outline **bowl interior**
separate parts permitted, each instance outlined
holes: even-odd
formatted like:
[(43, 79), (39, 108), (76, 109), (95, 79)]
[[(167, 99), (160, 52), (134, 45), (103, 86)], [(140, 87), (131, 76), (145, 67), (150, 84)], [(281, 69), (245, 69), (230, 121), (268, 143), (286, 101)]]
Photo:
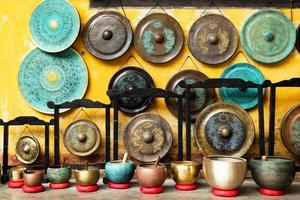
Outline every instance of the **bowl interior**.
[(233, 163), (240, 162), (247, 162), (246, 159), (237, 157), (227, 156), (210, 156), (207, 158), (214, 161), (229, 162)]
[(140, 164), (139, 167), (153, 169), (157, 168), (161, 168), (165, 167), (165, 165), (161, 163), (158, 164), (156, 168), (154, 163), (146, 163), (144, 164)]
[(253, 160), (258, 161), (270, 162), (277, 163), (292, 162), (294, 162), (294, 159), (288, 158), (286, 157), (272, 156), (267, 157), (267, 160), (262, 160), (262, 157), (261, 156), (257, 156), (257, 157), (252, 158)]
[(176, 165), (191, 166), (196, 166), (200, 165), (200, 164), (194, 161), (175, 161), (171, 163), (173, 164), (171, 165)]

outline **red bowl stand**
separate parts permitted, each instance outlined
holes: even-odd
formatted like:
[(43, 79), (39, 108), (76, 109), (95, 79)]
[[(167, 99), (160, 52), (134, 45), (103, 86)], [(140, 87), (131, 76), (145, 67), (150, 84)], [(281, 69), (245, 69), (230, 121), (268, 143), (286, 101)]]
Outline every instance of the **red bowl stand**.
[(13, 180), (9, 180), (8, 183), (8, 187), (11, 188), (22, 188), (22, 187), (24, 184), (24, 180), (19, 180), (15, 181)]
[(281, 196), (285, 194), (284, 190), (279, 190), (269, 189), (261, 187), (260, 186), (259, 192), (264, 195), (273, 196)]
[(108, 185), (109, 187), (113, 189), (127, 189), (131, 187), (131, 184), (129, 183), (124, 183), (120, 184), (118, 183), (114, 183), (110, 181), (109, 180)]
[(43, 185), (36, 186), (32, 187), (24, 185), (22, 187), (23, 192), (28, 193), (36, 193), (44, 191), (45, 189)]
[(79, 184), (76, 184), (76, 188), (78, 192), (92, 192), (97, 191), (100, 187), (97, 185), (84, 186)]
[(161, 185), (161, 187), (153, 188), (149, 188), (142, 186), (140, 186), (140, 191), (145, 194), (158, 194), (163, 192), (163, 189)]
[(65, 182), (67, 183), (49, 183), (49, 188), (54, 189), (62, 189), (69, 188), (71, 186), (70, 182)]
[(239, 189), (227, 190), (223, 190), (215, 188), (212, 188), (212, 192), (211, 190), (212, 194), (216, 195), (214, 196), (227, 197), (234, 197), (238, 196), (239, 192)]
[(187, 191), (193, 190), (197, 189), (197, 184), (195, 183), (193, 184), (185, 184), (187, 185), (180, 184), (176, 184), (175, 187), (176, 190)]

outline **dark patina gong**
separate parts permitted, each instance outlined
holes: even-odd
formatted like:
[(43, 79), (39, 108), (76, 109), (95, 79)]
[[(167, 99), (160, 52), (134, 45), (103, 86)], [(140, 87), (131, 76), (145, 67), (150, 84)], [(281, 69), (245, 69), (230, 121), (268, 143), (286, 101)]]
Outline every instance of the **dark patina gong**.
[[(116, 73), (114, 74), (109, 83), (109, 89), (112, 89), (117, 90), (121, 92), (131, 91), (135, 89), (151, 88), (155, 88), (154, 82), (151, 76), (144, 70), (140, 68), (136, 67), (125, 67), (120, 70)], [(138, 97), (135, 98), (131, 97), (122, 97), (119, 101), (119, 106), (120, 110), (126, 113), (132, 114), (141, 112), (144, 110), (151, 104), (152, 98)]]
[(138, 24), (135, 30), (134, 46), (139, 55), (149, 62), (156, 63), (164, 63), (169, 61), (176, 57), (182, 49), (184, 40), (184, 35), (179, 23), (172, 17), (166, 14), (160, 13), (153, 13), (143, 18)]
[(251, 118), (247, 112), (237, 105), (229, 103), (215, 103), (205, 108), (200, 114), (195, 124), (194, 136), (196, 141), (197, 145), (204, 156), (215, 155), (217, 154), (220, 155), (243, 156), (248, 150), (252, 144), (254, 137), (255, 131), (253, 122)]
[[(215, 102), (216, 98), (215, 91), (214, 89), (192, 88), (191, 91), (191, 101), (190, 106), (191, 120), (196, 120), (197, 116), (201, 112), (203, 108)], [(203, 81), (209, 78), (204, 74), (197, 70), (185, 70), (180, 72), (179, 72), (172, 77), (167, 84), (166, 89), (166, 90), (171, 91), (178, 94), (182, 94), (185, 92), (185, 88), (181, 88), (178, 84), (182, 81), (184, 81), (189, 84), (190, 84), (194, 83), (198, 81)], [(166, 102), (167, 107), (173, 115), (178, 116), (178, 100), (174, 98), (168, 98), (167, 97)], [(185, 120), (186, 106), (186, 102), (184, 98), (183, 100), (183, 110), (184, 114), (183, 117)]]
[(225, 17), (221, 15), (213, 14), (209, 14), (198, 19), (192, 26), (189, 33), (188, 46), (191, 52), (198, 60), (208, 64), (218, 64), (222, 63), (226, 61), (233, 55), (237, 48), (238, 44), (238, 33), (234, 25), (230, 20)]
[(93, 55), (100, 59), (105, 60), (112, 60), (117, 58), (123, 55), (129, 48), (132, 42), (133, 35), (130, 23), (128, 19), (119, 13), (114, 11), (102, 11), (91, 17), (87, 23), (84, 30), (84, 38), (83, 36), (84, 43), (88, 51)]

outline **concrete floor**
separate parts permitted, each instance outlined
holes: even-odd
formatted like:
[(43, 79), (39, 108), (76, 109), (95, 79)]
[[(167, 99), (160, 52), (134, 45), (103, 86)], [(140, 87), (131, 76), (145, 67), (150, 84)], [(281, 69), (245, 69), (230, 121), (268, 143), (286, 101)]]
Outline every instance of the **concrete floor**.
[[(70, 188), (62, 190), (50, 190), (46, 184), (46, 191), (40, 193), (30, 194), (23, 193), (21, 189), (11, 189), (4, 185), (0, 188), (0, 199), (11, 199), (15, 200), (19, 199), (26, 200), (40, 199), (47, 200), (66, 200), (70, 199), (79, 200), (90, 200), (94, 199), (109, 200), (113, 199), (132, 200), (140, 199), (143, 200), (165, 200), (169, 199), (174, 200), (190, 200), (206, 199), (210, 200), (229, 199), (231, 198), (222, 198), (213, 196), (210, 192), (210, 188), (203, 179), (199, 182), (199, 186), (197, 190), (191, 191), (178, 191), (174, 189), (174, 182), (168, 178), (164, 185), (164, 192), (160, 194), (154, 195), (149, 195), (143, 194), (139, 191), (139, 187), (138, 183), (134, 180), (131, 188), (126, 190), (113, 190), (102, 184), (102, 179), (100, 182), (101, 188), (97, 192), (89, 193), (81, 193), (77, 192), (74, 186)], [(258, 191), (258, 187), (251, 179), (247, 179), (243, 184), (240, 190), (240, 195), (236, 198), (231, 199), (252, 200), (258, 199), (261, 200), (274, 200), (278, 199), (282, 200), (286, 199), (291, 200), (295, 199), (296, 200), (300, 200), (300, 182), (294, 182), (291, 187), (287, 189), (285, 196), (273, 197), (261, 195)]]

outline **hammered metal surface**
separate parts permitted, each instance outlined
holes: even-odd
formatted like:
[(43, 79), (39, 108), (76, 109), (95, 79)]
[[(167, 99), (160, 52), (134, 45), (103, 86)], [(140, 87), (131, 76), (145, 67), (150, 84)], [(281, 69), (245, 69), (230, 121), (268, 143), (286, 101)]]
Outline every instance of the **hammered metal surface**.
[[(28, 53), (20, 66), (18, 79), (19, 83), (19, 87), (25, 100), (35, 109), (43, 113), (53, 114), (53, 109), (49, 109), (46, 104), (50, 101), (52, 101), (56, 104), (60, 104), (64, 102), (82, 98), (87, 88), (88, 80), (88, 74), (86, 66), (83, 60), (75, 50), (69, 49), (59, 53), (53, 54), (47, 53), (37, 48)], [(61, 111), (66, 111), (62, 109)]]
[(81, 157), (90, 155), (97, 150), (100, 145), (101, 139), (101, 134), (99, 129), (97, 125), (92, 122), (88, 120), (79, 120), (72, 122), (66, 129), (64, 135), (64, 144), (67, 150), (72, 154), (77, 156), (81, 156)]
[(64, 50), (68, 48), (73, 44), (77, 37), (80, 29), (80, 19), (75, 7), (65, 0), (44, 0), (35, 8), (31, 16), (29, 24), (30, 28), (30, 32), (33, 40), (39, 48), (47, 52), (59, 52)]
[(296, 32), (293, 24), (288, 17), (281, 12), (275, 9), (262, 9), (249, 17), (244, 24), (240, 33), (240, 37), (243, 48), (250, 57), (257, 61), (264, 63), (274, 63), (282, 60), (288, 56), (294, 48), (295, 44), (296, 36)]
[[(257, 89), (255, 88), (248, 88), (244, 89), (236, 88), (225, 88), (225, 87), (219, 89), (219, 93), (222, 100), (225, 102), (238, 104), (240, 106), (244, 109), (250, 109), (254, 107), (258, 104), (258, 98)], [(221, 75), (221, 78), (238, 78), (246, 81), (250, 81), (254, 83), (263, 83), (265, 79), (264, 78), (263, 74), (257, 68), (250, 64), (246, 63), (238, 63), (228, 66)], [(262, 91), (265, 92), (265, 89)]]
[(194, 131), (194, 137), (197, 145), (200, 151), (204, 156), (215, 155), (228, 155), (241, 157), (246, 153), (251, 146), (253, 142), (255, 133), (254, 124), (251, 118), (247, 112), (240, 107), (234, 104), (228, 103), (215, 103), (205, 108), (200, 114), (195, 124)]
[(83, 39), (85, 46), (90, 53), (100, 59), (105, 60), (112, 60), (118, 58), (124, 54), (129, 48), (132, 42), (133, 35), (130, 23), (128, 19), (119, 13), (114, 11), (101, 11), (90, 18), (85, 27), (83, 35)]
[(134, 46), (139, 55), (147, 61), (154, 63), (164, 63), (169, 61), (176, 57), (182, 49), (184, 40), (184, 35), (179, 23), (172, 17), (166, 14), (160, 13), (153, 13), (143, 18), (138, 24), (135, 30)]
[(18, 160), (25, 164), (31, 164), (35, 162), (39, 156), (40, 152), (40, 146), (38, 141), (36, 138), (29, 136), (23, 136), (18, 139), (15, 149), (16, 155), (16, 156)]
[(281, 137), (284, 144), (289, 151), (299, 157), (300, 157), (300, 105), (297, 105), (288, 111), (288, 112), (285, 116), (282, 122), (281, 129)]
[(191, 52), (198, 60), (208, 64), (219, 64), (224, 62), (228, 60), (235, 52), (237, 48), (238, 44), (238, 33), (234, 25), (230, 20), (225, 17), (221, 15), (213, 14), (209, 14), (198, 19), (192, 26), (189, 33), (188, 46)]
[(124, 135), (124, 140), (126, 149), (133, 158), (142, 162), (151, 162), (156, 160), (157, 156), (163, 157), (168, 152), (171, 147), (172, 143), (172, 130), (169, 124), (165, 119), (158, 115), (150, 113), (143, 113), (136, 116), (130, 121), (125, 130)]
[[(155, 87), (154, 82), (151, 76), (144, 70), (140, 68), (136, 67), (125, 67), (120, 70), (116, 73), (114, 74), (109, 83), (109, 89), (113, 89), (118, 90), (121, 92), (124, 92), (132, 90), (139, 88), (139, 89), (148, 88), (153, 88)], [(122, 97), (119, 101), (119, 106), (120, 110), (126, 113), (132, 114), (141, 112), (144, 110), (151, 104), (152, 98), (139, 97), (133, 98), (135, 97)]]
[[(215, 91), (214, 89), (192, 88), (191, 91), (192, 95), (191, 96), (190, 109), (191, 116), (191, 120), (196, 120), (196, 119), (198, 115), (202, 110), (202, 109), (211, 104), (215, 102), (216, 98)], [(185, 70), (180, 72), (179, 72), (172, 77), (167, 84), (166, 89), (166, 90), (171, 91), (178, 94), (182, 94), (185, 92), (185, 88), (181, 88), (178, 84), (182, 81), (184, 81), (189, 84), (190, 84), (208, 79), (206, 75), (201, 72), (197, 70)], [(178, 100), (174, 98), (166, 98), (165, 100), (167, 107), (173, 115), (178, 116)], [(183, 113), (184, 111), (183, 119), (185, 119), (186, 107), (186, 101), (187, 100), (183, 99)]]

